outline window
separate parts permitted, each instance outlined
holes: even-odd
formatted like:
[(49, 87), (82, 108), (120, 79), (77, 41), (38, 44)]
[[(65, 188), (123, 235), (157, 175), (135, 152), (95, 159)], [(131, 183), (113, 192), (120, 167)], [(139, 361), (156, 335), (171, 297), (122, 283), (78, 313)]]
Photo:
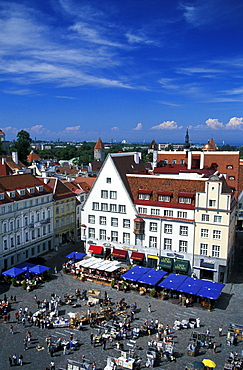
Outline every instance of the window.
[(183, 240), (180, 240), (179, 243), (179, 252), (187, 253), (187, 250), (188, 242)]
[(130, 244), (130, 233), (123, 233), (123, 243), (126, 244)]
[(43, 229), (43, 235), (46, 235), (46, 226), (44, 226)]
[(136, 234), (135, 237), (135, 245), (138, 246), (143, 246), (143, 242), (144, 236), (142, 235)]
[(101, 211), (108, 211), (108, 204), (106, 203), (101, 203)]
[(108, 199), (108, 191), (106, 190), (101, 190), (101, 198)]
[(0, 193), (0, 200), (3, 200), (4, 198), (4, 193)]
[(188, 236), (188, 226), (180, 226), (180, 235), (184, 236)]
[(220, 246), (218, 245), (212, 245), (212, 257), (216, 257), (219, 258), (220, 256)]
[(139, 193), (139, 199), (144, 200), (149, 200), (150, 198), (150, 194), (145, 194)]
[(213, 230), (213, 239), (221, 239), (221, 231), (219, 230)]
[(56, 214), (59, 214), (59, 206), (56, 206)]
[(28, 188), (29, 193), (32, 194), (36, 191), (35, 190), (32, 186), (32, 188)]
[(216, 207), (216, 200), (209, 199), (209, 207)]
[(20, 227), (20, 221), (19, 217), (16, 221), (16, 229), (19, 229)]
[(15, 196), (15, 191), (10, 191), (9, 194), (10, 198), (14, 198)]
[(209, 222), (209, 214), (202, 214), (201, 217), (201, 221), (205, 222)]
[(66, 205), (66, 211), (68, 212), (70, 209), (70, 204), (68, 202)]
[(28, 242), (29, 240), (29, 236), (27, 231), (25, 234), (25, 242)]
[(123, 228), (130, 228), (130, 220), (128, 219), (123, 219)]
[(10, 247), (13, 248), (14, 246), (14, 239), (13, 235), (10, 239)]
[(95, 228), (88, 228), (88, 238), (93, 238), (94, 240), (95, 236)]
[(99, 210), (99, 203), (97, 202), (93, 202), (92, 205), (92, 210)]
[(151, 215), (155, 215), (159, 216), (160, 214), (160, 209), (157, 209), (151, 208)]
[(176, 158), (175, 160), (174, 158), (172, 161), (172, 164), (176, 164), (177, 162)]
[(110, 191), (110, 199), (117, 199), (117, 191)]
[(95, 224), (95, 216), (93, 215), (88, 215), (88, 223)]
[(6, 250), (8, 249), (7, 241), (5, 238), (3, 241), (3, 249)]
[(180, 164), (185, 164), (185, 160), (183, 159), (181, 159), (180, 162)]
[(29, 217), (25, 216), (24, 221), (24, 226), (27, 226), (28, 224), (28, 218)]
[(118, 227), (118, 218), (113, 218), (112, 216), (111, 221), (111, 226), (116, 227)]
[(100, 216), (100, 220), (99, 221), (100, 225), (106, 225), (106, 217), (104, 216)]
[(106, 178), (106, 183), (111, 183), (111, 178)]
[(17, 245), (20, 245), (20, 235), (17, 235), (16, 237), (16, 241)]
[(147, 214), (147, 208), (139, 207), (138, 208), (138, 213), (141, 214)]
[(235, 180), (235, 177), (233, 176), (229, 176), (229, 180)]
[(41, 186), (36, 186), (36, 187), (39, 192), (43, 192), (43, 185), (39, 185)]
[(157, 223), (153, 222), (150, 222), (150, 231), (155, 232), (157, 232)]
[(172, 234), (172, 225), (170, 224), (165, 224), (164, 227), (164, 233)]
[(152, 248), (157, 248), (157, 237), (151, 236), (149, 238), (149, 247)]
[(6, 208), (7, 207), (3, 206), (1, 208), (1, 213), (4, 214), (6, 213)]
[(170, 196), (164, 195), (158, 195), (158, 201), (165, 202), (170, 202)]
[(180, 218), (187, 219), (187, 212), (178, 211), (177, 214), (177, 218)]
[(61, 219), (61, 226), (64, 226), (65, 224), (65, 220), (63, 216)]
[(18, 191), (20, 196), (24, 196), (25, 194), (25, 189), (19, 189)]
[(200, 235), (202, 239), (203, 238), (208, 238), (209, 236), (209, 230), (207, 229), (202, 228), (201, 231)]
[(38, 228), (37, 231), (37, 236), (40, 237), (41, 235), (40, 228)]
[(10, 222), (10, 226), (9, 230), (12, 231), (13, 231), (14, 227), (14, 222), (12, 219)]
[(164, 216), (167, 217), (173, 217), (173, 211), (171, 210), (164, 210)]
[(60, 220), (58, 219), (56, 219), (56, 228), (59, 228), (60, 226)]
[(185, 197), (179, 197), (179, 203), (182, 203), (191, 204), (192, 200), (191, 198)]
[(119, 205), (119, 213), (126, 213), (126, 206), (124, 205)]
[(5, 223), (7, 222), (3, 223), (3, 233), (6, 233), (7, 231), (7, 223)]
[(65, 209), (64, 211), (64, 204), (62, 204), (61, 207), (61, 213), (64, 213)]
[(165, 238), (164, 241), (164, 249), (167, 250), (172, 250), (172, 239)]
[(117, 205), (115, 204), (110, 204), (110, 212), (117, 212)]
[(216, 215), (214, 215), (214, 223), (221, 223), (222, 221), (222, 216)]
[(118, 242), (118, 232), (116, 231), (111, 231), (111, 241), (116, 242)]
[(202, 243), (200, 245), (200, 255), (204, 255), (207, 256), (208, 254), (208, 244)]
[(106, 230), (102, 229), (100, 229), (100, 239), (102, 240), (106, 240)]
[(164, 159), (164, 164), (168, 164), (168, 159)]

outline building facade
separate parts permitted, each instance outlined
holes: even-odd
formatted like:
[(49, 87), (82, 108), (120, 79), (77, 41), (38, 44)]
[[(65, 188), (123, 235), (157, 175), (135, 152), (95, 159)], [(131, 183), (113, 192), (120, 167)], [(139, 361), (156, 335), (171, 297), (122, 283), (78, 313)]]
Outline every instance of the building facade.
[[(218, 281), (226, 281), (230, 262), (230, 256), (234, 247), (235, 200), (233, 191), (228, 186), (223, 176), (212, 176), (210, 172), (179, 173), (163, 174), (156, 173), (148, 174), (137, 153), (110, 154), (106, 159), (82, 209), (81, 216), (81, 238), (86, 244), (86, 252), (94, 254), (101, 254), (107, 257), (118, 258), (130, 263), (134, 262), (145, 263), (151, 267), (158, 267), (171, 271), (203, 276), (201, 271), (207, 271), (208, 267), (204, 267), (200, 263), (201, 259), (214, 257), (215, 263), (209, 278)], [(211, 212), (211, 218), (206, 222), (210, 237), (210, 254), (206, 255), (202, 245), (201, 234), (196, 230), (205, 227), (202, 220), (202, 213)], [(206, 210), (207, 204), (205, 200), (215, 200), (217, 208)], [(217, 216), (222, 216), (222, 222), (217, 218), (217, 229), (210, 224), (212, 217)], [(217, 183), (217, 198), (213, 199), (211, 184)], [(217, 245), (213, 239), (217, 239)], [(220, 234), (220, 239), (216, 237)]]
[(44, 253), (53, 248), (53, 206), (52, 193), (51, 189), (40, 180), (30, 174), (21, 174), (23, 175), (4, 176), (0, 178), (0, 225), (1, 229), (0, 248), (0, 269), (5, 270), (32, 257), (35, 257)]

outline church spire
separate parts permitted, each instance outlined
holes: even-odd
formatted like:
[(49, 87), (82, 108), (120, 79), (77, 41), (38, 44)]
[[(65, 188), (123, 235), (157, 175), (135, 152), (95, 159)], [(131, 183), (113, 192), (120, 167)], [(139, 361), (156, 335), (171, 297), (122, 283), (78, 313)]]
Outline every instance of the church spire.
[(185, 149), (189, 150), (190, 149), (190, 145), (189, 138), (188, 127), (187, 129), (185, 137), (185, 141), (184, 148)]

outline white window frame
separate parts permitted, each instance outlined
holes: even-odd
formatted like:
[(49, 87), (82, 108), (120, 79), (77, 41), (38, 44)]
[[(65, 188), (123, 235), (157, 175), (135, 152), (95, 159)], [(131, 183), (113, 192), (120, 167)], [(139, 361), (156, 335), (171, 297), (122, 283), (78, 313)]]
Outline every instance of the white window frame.
[(93, 239), (95, 239), (95, 228), (88, 228), (88, 238)]
[(216, 258), (220, 258), (220, 245), (212, 245), (212, 257)]
[(203, 228), (201, 228), (200, 233), (200, 237), (203, 238), (209, 238), (209, 229)]
[(100, 229), (99, 232), (99, 239), (102, 240), (106, 240), (106, 230), (104, 229)]
[(117, 212), (117, 204), (110, 204), (110, 212), (118, 213)]
[(157, 248), (157, 237), (155, 236), (149, 236), (149, 248)]
[(155, 208), (151, 208), (151, 215), (154, 215), (159, 216), (160, 214), (160, 209)]
[(130, 230), (130, 219), (123, 219), (123, 228), (129, 228)]
[(200, 243), (200, 255), (207, 256), (208, 256), (208, 244), (204, 243)]
[(141, 214), (147, 214), (147, 208), (142, 207), (138, 207), (138, 213)]
[(158, 224), (155, 222), (150, 222), (150, 231), (153, 232), (157, 232), (158, 230)]
[(117, 191), (110, 191), (110, 199), (117, 199)]
[(220, 230), (213, 230), (213, 231), (212, 235), (213, 234), (212, 238), (214, 239), (221, 240), (222, 235), (222, 231)]
[(173, 217), (173, 210), (164, 210), (164, 216), (167, 217)]
[(114, 242), (118, 242), (118, 231), (111, 231), (111, 241)]
[(130, 244), (130, 233), (128, 233), (124, 232), (123, 235), (123, 243), (126, 244)]
[(106, 223), (107, 225), (106, 216), (100, 216), (99, 219), (99, 224), (102, 225), (106, 225)]
[(171, 224), (164, 224), (164, 233), (167, 234), (172, 234), (173, 230), (173, 225)]
[(214, 221), (212, 222), (217, 223), (222, 223), (222, 216), (220, 215), (214, 215), (213, 218)]
[(183, 240), (179, 240), (179, 252), (182, 253), (187, 253), (188, 245), (188, 241)]
[(104, 199), (108, 199), (108, 190), (101, 190), (101, 198)]
[(172, 250), (172, 239), (168, 238), (164, 238), (164, 249), (167, 250)]
[(163, 202), (170, 202), (171, 197), (167, 195), (158, 195), (158, 201)]
[(209, 214), (201, 214), (201, 221), (204, 222), (209, 222), (210, 217)]
[(118, 227), (118, 218), (112, 217), (111, 218), (111, 226), (114, 227)]

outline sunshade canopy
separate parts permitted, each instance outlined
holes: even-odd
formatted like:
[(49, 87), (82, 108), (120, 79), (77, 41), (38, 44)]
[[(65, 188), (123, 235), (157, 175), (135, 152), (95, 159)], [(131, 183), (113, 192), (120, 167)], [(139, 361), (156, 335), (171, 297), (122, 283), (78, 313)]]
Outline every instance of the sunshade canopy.
[(162, 279), (162, 278), (168, 273), (162, 270), (158, 270), (152, 269), (149, 271), (140, 278), (138, 280), (139, 283), (147, 284), (153, 286), (154, 286), (159, 283)]
[(75, 260), (79, 260), (85, 257), (86, 255), (86, 253), (76, 252), (72, 252), (65, 257), (67, 258), (73, 259)]
[(14, 267), (2, 273), (2, 275), (6, 275), (11, 277), (15, 277), (25, 272), (26, 271), (20, 268)]
[(30, 272), (38, 275), (39, 274), (40, 274), (44, 272), (48, 269), (50, 269), (49, 267), (40, 265), (37, 265), (29, 269)]
[(174, 290), (178, 290), (178, 289), (183, 282), (187, 279), (187, 276), (183, 275), (181, 275), (172, 273), (168, 275), (158, 286), (167, 289)]
[(187, 277), (185, 281), (179, 286), (178, 291), (185, 293), (191, 294), (193, 295), (197, 295), (198, 292), (202, 286), (203, 286), (204, 282), (203, 280), (190, 277)]

